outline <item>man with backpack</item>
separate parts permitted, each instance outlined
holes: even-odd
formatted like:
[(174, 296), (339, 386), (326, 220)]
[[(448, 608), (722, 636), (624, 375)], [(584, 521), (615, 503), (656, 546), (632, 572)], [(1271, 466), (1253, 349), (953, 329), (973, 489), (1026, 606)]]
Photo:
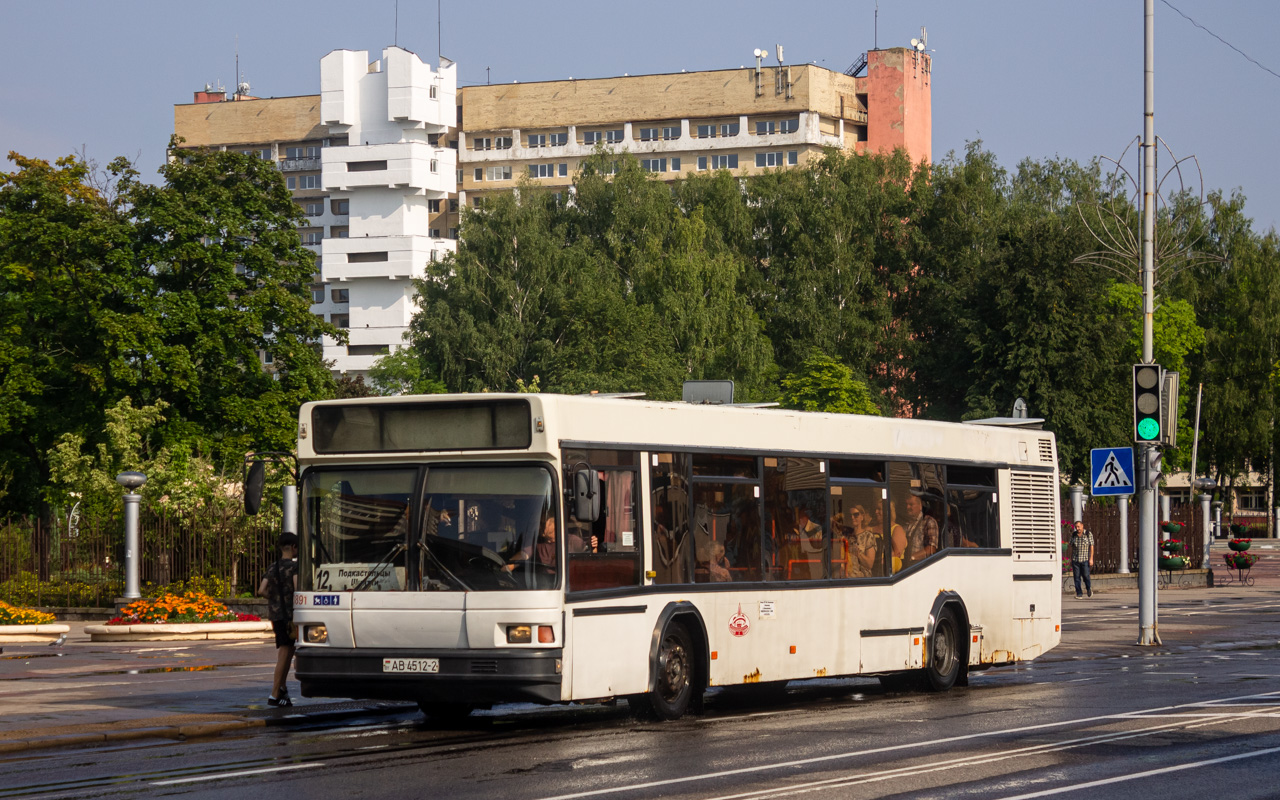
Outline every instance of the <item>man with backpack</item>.
[(272, 707), (287, 707), (292, 705), (288, 692), (286, 682), (294, 653), (296, 636), (292, 620), (293, 608), (293, 596), (297, 586), (297, 560), (298, 538), (296, 534), (285, 532), (280, 537), (281, 558), (269, 567), (258, 588), (257, 595), (268, 599), (268, 617), (272, 623), (277, 651), (277, 658), (272, 689), (267, 701)]

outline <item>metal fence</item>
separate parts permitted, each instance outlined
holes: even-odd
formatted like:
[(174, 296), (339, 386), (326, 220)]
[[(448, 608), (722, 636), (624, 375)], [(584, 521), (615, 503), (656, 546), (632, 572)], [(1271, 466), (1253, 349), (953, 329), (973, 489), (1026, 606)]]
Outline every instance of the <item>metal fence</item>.
[[(0, 523), (0, 600), (22, 605), (108, 607), (124, 592), (124, 531), (121, 517), (79, 520), (71, 527), (63, 519), (46, 528), (36, 518), (12, 518)], [(276, 556), (277, 520), (211, 511), (191, 517), (174, 517), (144, 512), (139, 520), (142, 543), (139, 573), (146, 594), (146, 584), (166, 585), (178, 582), (217, 586), (234, 595), (253, 591), (266, 568)]]
[[(1083, 520), (1087, 529), (1094, 534), (1096, 548), (1093, 573), (1115, 573), (1120, 571), (1121, 560), (1120, 512), (1118, 503), (1085, 502)], [(1190, 559), (1189, 569), (1202, 569), (1205, 538), (1199, 507), (1190, 505), (1174, 505), (1171, 509), (1171, 521), (1184, 524), (1183, 532), (1172, 537), (1184, 542), (1183, 554)], [(1137, 504), (1130, 502), (1128, 512), (1128, 546), (1127, 551), (1129, 572), (1138, 571)], [(1073, 519), (1070, 499), (1063, 499), (1060, 520), (1069, 521)], [(1064, 525), (1062, 529), (1064, 559), (1068, 558), (1065, 549), (1070, 536), (1070, 526)]]

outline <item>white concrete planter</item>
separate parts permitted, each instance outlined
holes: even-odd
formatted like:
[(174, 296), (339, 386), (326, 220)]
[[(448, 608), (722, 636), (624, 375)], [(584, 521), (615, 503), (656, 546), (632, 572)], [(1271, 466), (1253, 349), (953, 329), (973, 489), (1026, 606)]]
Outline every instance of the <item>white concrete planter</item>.
[(94, 642), (131, 641), (161, 641), (239, 639), (273, 639), (272, 627), (269, 621), (254, 622), (237, 622), (113, 625), (88, 625), (85, 630)]
[(62, 624), (42, 624), (38, 625), (0, 625), (0, 643), (37, 643), (54, 641), (61, 635), (68, 633), (70, 629), (68, 625)]

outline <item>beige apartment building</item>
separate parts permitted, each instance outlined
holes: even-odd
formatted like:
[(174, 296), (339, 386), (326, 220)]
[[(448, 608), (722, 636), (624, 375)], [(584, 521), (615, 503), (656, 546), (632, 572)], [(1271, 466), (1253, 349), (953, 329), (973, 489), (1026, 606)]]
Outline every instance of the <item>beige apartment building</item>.
[(868, 51), (866, 76), (856, 77), (809, 64), (757, 66), (728, 70), (464, 87), (460, 89), (459, 192), (464, 202), (477, 204), (485, 195), (512, 190), (525, 175), (552, 190), (568, 189), (581, 162), (602, 146), (635, 154), (643, 168), (666, 180), (722, 168), (744, 175), (805, 164), (829, 146), (856, 153), (905, 149), (914, 162), (931, 160), (930, 56), (907, 47)]
[(424, 273), (428, 261), (455, 247), (462, 204), (478, 204), (488, 194), (512, 191), (525, 176), (554, 191), (568, 191), (581, 162), (602, 147), (634, 154), (644, 168), (665, 181), (722, 168), (741, 176), (807, 164), (829, 147), (857, 153), (904, 149), (914, 162), (931, 160), (931, 58), (909, 47), (868, 51), (865, 76), (858, 77), (812, 65), (756, 65), (737, 69), (453, 88), (453, 61), (421, 66), (413, 53), (392, 46), (364, 67), (352, 60), (369, 59), (365, 52), (335, 51), (322, 59), (322, 94), (264, 99), (250, 96), (245, 84), (233, 95), (206, 86), (191, 103), (174, 106), (174, 130), (185, 146), (237, 150), (276, 163), (304, 214), (303, 242), (317, 253), (317, 271), (312, 285), (313, 312), (351, 333), (347, 346), (326, 339), (322, 347), (337, 371), (361, 375), (381, 355), (397, 348), (416, 303), (410, 282)]

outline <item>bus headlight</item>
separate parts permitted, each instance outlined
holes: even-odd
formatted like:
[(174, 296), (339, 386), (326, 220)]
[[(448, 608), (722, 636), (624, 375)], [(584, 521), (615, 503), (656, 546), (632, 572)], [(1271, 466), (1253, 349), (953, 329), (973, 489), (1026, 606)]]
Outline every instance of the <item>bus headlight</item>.
[(309, 644), (323, 644), (328, 642), (327, 627), (323, 624), (305, 626), (303, 630), (304, 638), (305, 642)]
[(531, 643), (532, 639), (532, 631), (530, 625), (511, 625), (506, 628), (507, 643), (512, 644), (524, 644)]

